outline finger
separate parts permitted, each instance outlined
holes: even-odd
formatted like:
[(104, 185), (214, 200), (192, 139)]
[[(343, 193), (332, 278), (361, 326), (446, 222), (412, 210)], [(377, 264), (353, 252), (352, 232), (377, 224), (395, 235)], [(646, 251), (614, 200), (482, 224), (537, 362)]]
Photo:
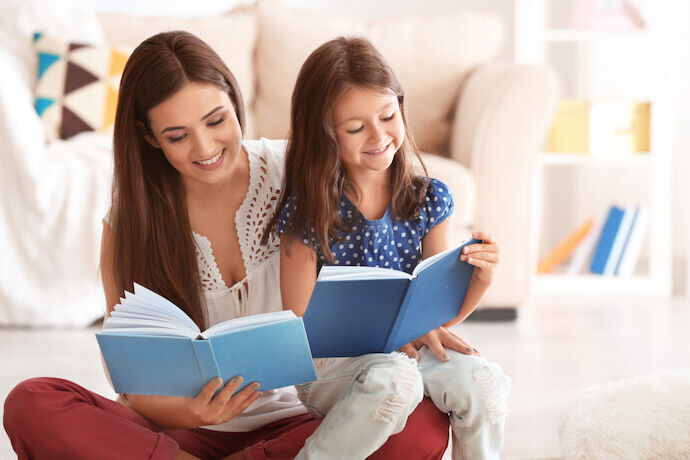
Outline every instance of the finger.
[(482, 231), (478, 231), (473, 233), (473, 238), (482, 240), (487, 243), (492, 243), (495, 241), (493, 236), (490, 232)]
[(446, 337), (443, 343), (444, 347), (450, 348), (461, 353), (469, 355), (474, 354), (475, 350), (474, 348), (470, 346), (467, 342), (450, 331)]
[(492, 262), (488, 262), (483, 260), (474, 258), (472, 257), (468, 257), (467, 262), (468, 263), (474, 266), (483, 270), (486, 270), (490, 269), (495, 268), (496, 264)]
[(417, 361), (421, 360), (420, 359), (419, 353), (412, 343), (405, 345), (398, 350), (399, 351), (406, 354), (407, 356), (416, 360)]
[(470, 257), (477, 259), (483, 260), (494, 263), (499, 263), (500, 257), (498, 253), (492, 252), (475, 252), (477, 253), (472, 253), (468, 255), (463, 254), (461, 257), (461, 260), (466, 260)]
[(244, 380), (242, 376), (236, 376), (231, 379), (228, 382), (222, 390), (218, 393), (213, 401), (223, 405), (227, 403), (235, 392), (240, 386)]
[(234, 400), (239, 397), (241, 392), (235, 395), (232, 399), (234, 404), (229, 408), (228, 416), (227, 418), (228, 420), (245, 411), (262, 393), (258, 390), (259, 384), (255, 382), (255, 383), (248, 385), (243, 391), (248, 388), (253, 388), (243, 400), (235, 402)]
[(441, 360), (445, 362), (449, 361), (449, 357), (445, 351), (441, 342), (437, 340), (433, 340), (426, 344), (431, 351)]
[(206, 405), (212, 399), (217, 389), (221, 387), (224, 381), (219, 377), (215, 377), (217, 378), (212, 379), (205, 385), (204, 385), (199, 393), (195, 398), (196, 399), (205, 403)]

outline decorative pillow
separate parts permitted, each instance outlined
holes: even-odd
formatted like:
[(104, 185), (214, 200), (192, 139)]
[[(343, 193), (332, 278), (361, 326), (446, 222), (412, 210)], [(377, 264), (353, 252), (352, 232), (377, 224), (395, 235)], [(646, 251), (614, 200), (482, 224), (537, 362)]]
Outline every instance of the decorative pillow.
[(130, 51), (112, 46), (98, 46), (80, 43), (73, 43), (37, 32), (34, 36), (34, 43), (38, 58), (38, 79), (35, 92), (35, 109), (43, 121), (48, 142), (58, 139), (66, 139), (84, 131), (108, 131), (113, 127), (120, 78)]

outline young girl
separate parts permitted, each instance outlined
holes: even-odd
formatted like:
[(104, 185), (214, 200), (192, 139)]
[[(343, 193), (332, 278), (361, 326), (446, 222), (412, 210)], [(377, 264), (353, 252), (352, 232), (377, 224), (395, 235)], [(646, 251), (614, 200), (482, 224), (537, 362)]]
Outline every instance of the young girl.
[[(299, 74), (292, 98), (291, 133), (287, 149), (284, 183), (279, 209), (269, 227), (281, 235), (281, 293), (284, 307), (304, 315), (321, 266), (327, 264), (379, 266), (411, 272), (420, 260), (447, 249), (453, 201), (449, 190), (441, 181), (415, 175), (409, 160), (411, 154), (422, 160), (408, 132), (403, 111), (404, 93), (393, 72), (373, 46), (364, 39), (337, 38), (322, 45), (309, 56)], [(411, 359), (401, 353), (364, 355), (359, 357), (316, 360), (318, 380), (298, 387), (299, 396), (311, 412), (326, 419), (308, 440), (297, 458), (364, 458), (400, 429), (423, 394), (429, 396), (440, 411), (449, 414), (453, 435), (453, 459), (497, 458), (502, 445), (506, 400), (511, 383), (498, 366), (480, 357), (478, 352), (446, 328), (465, 319), (476, 307), (493, 278), (499, 258), (499, 248), (491, 235), (482, 231), (473, 235), (484, 243), (468, 246), (461, 257), (476, 268), (458, 317), (402, 348)]]

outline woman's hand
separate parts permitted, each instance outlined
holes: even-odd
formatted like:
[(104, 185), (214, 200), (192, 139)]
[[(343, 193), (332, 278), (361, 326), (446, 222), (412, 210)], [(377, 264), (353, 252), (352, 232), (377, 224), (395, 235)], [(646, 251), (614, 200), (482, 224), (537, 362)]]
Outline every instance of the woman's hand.
[(229, 381), (222, 390), (215, 394), (216, 390), (222, 386), (222, 379), (218, 378), (212, 380), (203, 387), (197, 396), (192, 398), (186, 397), (146, 395), (122, 395), (126, 403), (135, 411), (163, 428), (186, 429), (226, 422), (244, 411), (261, 394), (257, 390), (259, 386), (257, 383), (252, 383), (233, 395), (242, 382), (242, 377), (237, 376)]
[(473, 238), (482, 240), (482, 243), (478, 243), (466, 246), (461, 254), (460, 259), (476, 267), (474, 274), (475, 277), (488, 284), (492, 282), (495, 274), (496, 268), (500, 260), (500, 247), (491, 234), (487, 232), (480, 231), (473, 233)]
[(194, 426), (215, 425), (226, 422), (243, 412), (249, 405), (257, 399), (260, 394), (258, 390), (259, 384), (255, 382), (248, 385), (237, 393), (233, 394), (241, 384), (244, 379), (240, 376), (236, 376), (228, 381), (224, 388), (216, 394), (214, 393), (222, 386), (223, 380), (219, 377), (212, 380), (204, 386), (197, 396), (189, 399), (189, 409), (191, 416), (194, 420)]
[(399, 351), (406, 353), (408, 356), (419, 361), (420, 357), (418, 351), (423, 345), (427, 345), (430, 350), (441, 360), (445, 362), (450, 360), (443, 347), (452, 349), (464, 354), (473, 355), (480, 355), (479, 351), (472, 347), (465, 341), (444, 326), (440, 326), (412, 342), (400, 348)]

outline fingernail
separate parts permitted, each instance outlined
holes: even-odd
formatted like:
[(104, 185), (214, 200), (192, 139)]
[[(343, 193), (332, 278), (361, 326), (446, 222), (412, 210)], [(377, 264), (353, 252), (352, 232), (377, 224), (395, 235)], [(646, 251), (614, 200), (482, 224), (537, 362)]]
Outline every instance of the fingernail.
[(223, 383), (223, 379), (221, 377), (218, 377), (214, 378), (215, 383), (217, 384), (221, 384)]
[(469, 257), (467, 259), (468, 262), (472, 262), (473, 260), (473, 258)]
[(467, 254), (468, 253), (468, 249), (466, 246), (463, 250), (463, 253)]
[(477, 353), (479, 353), (479, 350), (475, 348), (472, 348), (473, 351)]
[(253, 382), (255, 383), (252, 383), (252, 389), (257, 390), (260, 386), (261, 385), (257, 382)]
[(242, 383), (243, 379), (243, 377), (241, 376), (236, 376), (233, 378), (233, 382), (236, 383)]
[(471, 352), (476, 351), (475, 349), (471, 347), (467, 347), (466, 350), (467, 353), (473, 353)]
[(444, 353), (443, 355), (443, 359), (446, 361), (448, 361), (450, 359), (448, 355)]

